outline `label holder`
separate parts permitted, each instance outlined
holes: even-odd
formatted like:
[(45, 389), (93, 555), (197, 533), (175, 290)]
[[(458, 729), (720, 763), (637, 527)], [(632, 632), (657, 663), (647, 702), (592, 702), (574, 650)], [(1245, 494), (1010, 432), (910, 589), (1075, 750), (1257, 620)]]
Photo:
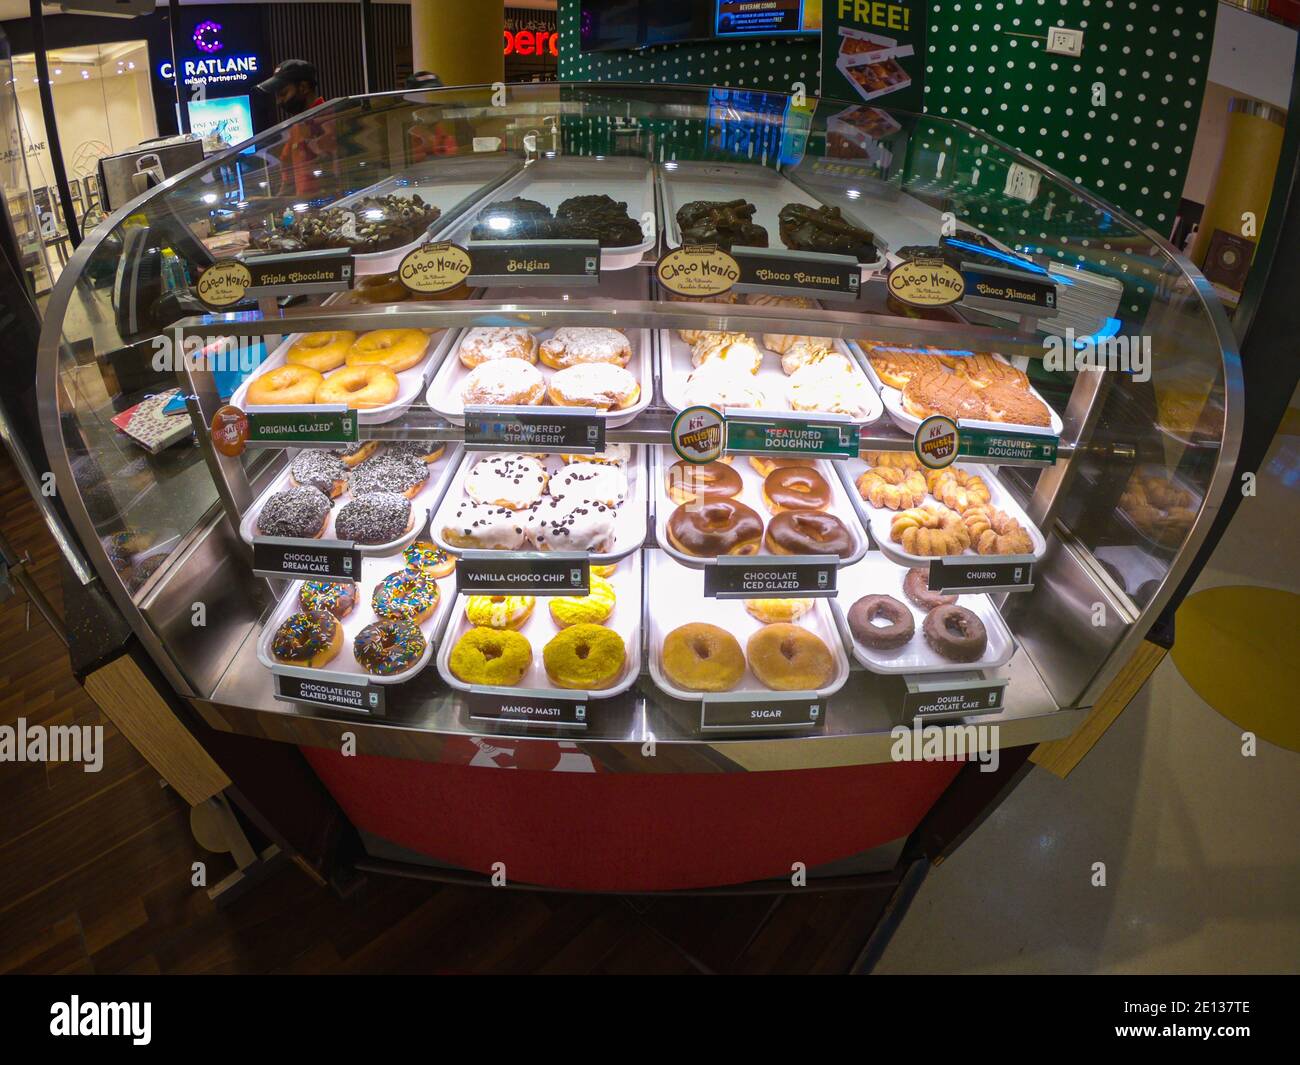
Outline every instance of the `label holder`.
[[(598, 240), (541, 239), (537, 240), (483, 241), (470, 241), (465, 245), (472, 264), (467, 283), (476, 286), (594, 286), (599, 284), (601, 252)], [(510, 263), (522, 259), (521, 269), (512, 271), (508, 268)]]
[[(605, 449), (605, 419), (588, 408), (559, 406), (542, 408), (527, 406), (487, 405), (471, 405), (464, 408), (464, 446), (466, 450), (512, 450), (533, 452), (594, 454)], [(556, 425), (562, 432), (564, 440), (540, 442), (525, 435), (547, 424)]]
[[(245, 448), (282, 448), (286, 446), (317, 446), (336, 443), (355, 443), (359, 438), (359, 416), (344, 404), (322, 404), (318, 405), (274, 405), (260, 406), (244, 412), (248, 422), (248, 435), (245, 442)], [(287, 432), (270, 437), (258, 435), (258, 426), (290, 421), (294, 415), (303, 416), (303, 424), (309, 423), (323, 426), (326, 431), (316, 434)], [(329, 431), (337, 426), (337, 431)]]
[[(989, 465), (1013, 464), (1018, 465), (1051, 466), (1056, 464), (1060, 437), (1049, 427), (1018, 426), (1012, 430), (1005, 424), (972, 419), (959, 419), (958, 424), (958, 443), (956, 461)], [(993, 455), (987, 453), (988, 441), (997, 438), (1023, 443), (1023, 447), (1038, 450), (1039, 456)], [(972, 454), (971, 447), (980, 444)]]
[[(706, 598), (729, 599), (764, 598), (835, 598), (838, 594), (837, 582), (839, 559), (836, 555), (802, 555), (764, 556), (721, 556), (704, 564), (704, 594)], [(792, 568), (812, 571), (813, 587), (804, 587), (802, 578), (798, 589), (744, 589), (729, 587), (740, 581), (739, 573), (750, 569), (771, 570), (788, 570)]]
[[(465, 550), (459, 552), (456, 568), (456, 594), (526, 594), (536, 596), (590, 594), (590, 554), (586, 552), (529, 552), (482, 550)], [(500, 570), (505, 573), (534, 571), (541, 572), (568, 569), (567, 581), (531, 584), (526, 580), (507, 581), (503, 577), (499, 582), (485, 581), (468, 585), (463, 582), (462, 564), (486, 566), (487, 571)]]
[[(364, 676), (351, 674), (333, 675), (320, 670), (277, 664), (271, 670), (274, 680), (274, 697), (279, 701), (302, 703), (373, 716), (384, 716), (386, 707), (384, 687), (370, 683)], [(324, 697), (314, 698), (300, 694), (302, 682), (309, 682), (323, 689), (331, 689), (340, 693), (356, 693), (349, 699), (331, 700)]]
[[(769, 693), (745, 692), (703, 693), (700, 702), (700, 729), (712, 733), (729, 732), (740, 733), (803, 730), (823, 726), (826, 718), (828, 700), (814, 691)], [(755, 723), (738, 719), (748, 710), (778, 708), (790, 707), (793, 716), (787, 721), (765, 720)]]
[[(498, 725), (520, 728), (558, 728), (583, 730), (588, 727), (587, 712), (591, 701), (575, 690), (539, 688), (520, 689), (473, 685), (464, 694), (469, 716), (472, 720), (489, 721)], [(491, 714), (476, 710), (476, 704), (481, 707), (508, 702), (527, 704), (548, 704), (559, 709), (562, 716), (532, 717), (525, 715), (513, 716), (502, 713)], [(565, 717), (566, 713), (572, 713), (572, 720)]]
[[(733, 246), (730, 254), (740, 267), (740, 278), (732, 287), (739, 292), (754, 292), (798, 296), (814, 295), (832, 299), (857, 299), (861, 283), (861, 267), (856, 257), (842, 254), (744, 246)], [(815, 271), (826, 281), (799, 281), (799, 274), (806, 270)], [(771, 273), (774, 277), (764, 278), (763, 273)]]
[[(836, 461), (857, 457), (860, 445), (860, 428), (848, 415), (824, 413), (809, 418), (802, 412), (759, 410), (746, 410), (745, 415), (723, 415), (725, 428), (724, 453), (742, 455), (795, 455)], [(818, 450), (764, 446), (747, 446), (746, 435), (761, 434), (760, 440), (766, 440), (769, 431), (795, 428), (817, 432), (825, 441), (838, 434), (835, 449)], [(733, 439), (733, 432), (743, 434)]]
[[(1000, 713), (1004, 708), (1008, 678), (988, 675), (978, 670), (938, 674), (905, 674), (903, 678), (906, 688), (903, 704), (903, 720), (943, 720)], [(971, 696), (967, 703), (980, 705), (959, 705), (949, 709), (926, 711), (924, 707), (945, 696), (960, 696), (964, 694)]]
[[(361, 564), (361, 554), (354, 541), (327, 539), (303, 539), (288, 537), (255, 536), (253, 542), (254, 563), (252, 571), (255, 576), (276, 580), (323, 580), (356, 583), (360, 576)], [(259, 565), (258, 555), (269, 553), (282, 554), (281, 549), (292, 549), (304, 552), (313, 552), (324, 555), (328, 563), (329, 573), (317, 573), (298, 570), (270, 569)], [(265, 551), (259, 552), (259, 545)]]
[[(967, 556), (949, 556), (931, 559), (927, 577), (927, 590), (948, 594), (977, 594), (1001, 592), (1026, 592), (1034, 589), (1033, 576), (1034, 557), (1030, 555), (1009, 555), (996, 557), (982, 556), (978, 559)], [(973, 583), (957, 580), (952, 571), (973, 566), (993, 569), (1000, 574), (1007, 569), (1013, 571), (1011, 580), (988, 583)], [(1024, 567), (1024, 580), (1016, 581), (1013, 573), (1017, 567)]]

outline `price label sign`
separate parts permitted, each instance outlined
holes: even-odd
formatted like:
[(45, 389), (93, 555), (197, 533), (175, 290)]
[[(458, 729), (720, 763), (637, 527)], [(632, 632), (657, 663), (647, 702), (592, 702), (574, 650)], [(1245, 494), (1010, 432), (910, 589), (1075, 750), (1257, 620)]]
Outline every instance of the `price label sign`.
[(575, 700), (573, 691), (532, 689), (528, 697), (520, 697), (508, 691), (503, 692), (496, 689), (475, 687), (464, 695), (470, 718), (510, 725), (556, 727), (572, 729), (583, 729), (587, 727), (588, 703), (584, 700)]
[(278, 700), (318, 705), (336, 709), (381, 716), (385, 709), (384, 690), (382, 686), (369, 684), (362, 681), (352, 682), (322, 677), (321, 671), (276, 665), (273, 669), (276, 687), (275, 696)]
[(509, 450), (578, 453), (595, 453), (605, 449), (605, 418), (592, 414), (589, 408), (530, 408), (523, 410), (516, 407), (470, 406), (465, 408), (465, 447), (471, 450)]
[(929, 589), (949, 594), (1030, 591), (1033, 587), (1033, 559), (1028, 556), (1006, 556), (990, 562), (988, 555), (973, 559), (961, 555), (931, 559), (927, 584)]
[(600, 246), (596, 239), (584, 240), (547, 240), (471, 241), (467, 246), (472, 265), (468, 283), (478, 286), (509, 284), (518, 286), (547, 285), (585, 286), (598, 284), (600, 277)]
[(727, 415), (725, 419), (727, 452), (738, 454), (772, 454), (817, 457), (839, 460), (856, 457), (859, 451), (860, 428), (847, 421), (811, 421), (782, 418), (769, 419), (761, 416), (733, 417)]
[(247, 413), (246, 447), (282, 447), (294, 445), (320, 446), (328, 444), (355, 443), (359, 438), (359, 420), (356, 412), (344, 406), (325, 405), (261, 407)]
[(253, 570), (256, 575), (274, 579), (330, 580), (354, 582), (359, 579), (361, 568), (361, 555), (354, 543), (348, 541), (265, 537), (258, 536), (253, 540)]
[(1030, 274), (1025, 271), (986, 266), (963, 266), (961, 273), (965, 283), (965, 294), (962, 301), (963, 305), (980, 309), (1008, 311), (1033, 314), (1037, 318), (1057, 315), (1057, 286), (1049, 277)]
[(834, 597), (837, 593), (838, 557), (832, 555), (812, 556), (790, 556), (756, 558), (721, 557), (704, 565), (704, 596), (721, 599)]
[(760, 692), (712, 693), (704, 695), (701, 702), (701, 729), (707, 731), (745, 732), (790, 729), (804, 729), (821, 726), (825, 722), (827, 701), (814, 692), (800, 693), (783, 693), (779, 696), (764, 697)]
[(961, 459), (982, 464), (1054, 465), (1057, 460), (1059, 437), (1050, 433), (1018, 432), (974, 426), (962, 421), (959, 425), (958, 453)]
[(860, 291), (861, 269), (855, 256), (784, 250), (768, 248), (734, 246), (731, 255), (739, 267), (740, 275), (735, 287), (737, 291), (750, 291), (787, 295), (855, 299)]
[(341, 249), (322, 249), (310, 251), (245, 256), (242, 261), (250, 273), (250, 284), (244, 296), (272, 296), (336, 292), (352, 288), (355, 276), (355, 262), (352, 252)]
[(525, 594), (537, 596), (556, 595), (587, 595), (590, 589), (590, 563), (588, 554), (572, 552), (520, 552), (464, 551), (456, 561), (457, 594)]
[(903, 720), (913, 720), (918, 718), (959, 717), (981, 714), (993, 714), (1002, 711), (1007, 680), (1003, 678), (987, 678), (977, 671), (943, 675), (907, 676), (903, 710)]

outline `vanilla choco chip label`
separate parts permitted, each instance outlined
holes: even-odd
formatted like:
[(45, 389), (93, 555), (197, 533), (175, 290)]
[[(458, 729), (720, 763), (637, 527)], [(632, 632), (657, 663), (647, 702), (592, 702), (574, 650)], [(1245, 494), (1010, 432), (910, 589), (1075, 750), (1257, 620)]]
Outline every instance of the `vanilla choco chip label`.
[(590, 589), (590, 562), (586, 554), (558, 553), (465, 552), (458, 558), (456, 566), (457, 593), (488, 594), (528, 594), (533, 596), (588, 594)]

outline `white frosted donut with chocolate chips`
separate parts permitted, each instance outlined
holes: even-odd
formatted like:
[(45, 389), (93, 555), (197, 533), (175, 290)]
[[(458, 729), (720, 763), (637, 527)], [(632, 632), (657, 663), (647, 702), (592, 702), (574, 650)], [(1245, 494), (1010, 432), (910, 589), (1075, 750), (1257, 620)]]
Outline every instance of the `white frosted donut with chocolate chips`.
[(527, 508), (541, 498), (547, 487), (548, 476), (540, 461), (528, 455), (489, 455), (479, 460), (467, 474), (463, 485), (465, 493), (476, 501), (517, 510)]
[(459, 504), (442, 529), (443, 540), (455, 548), (519, 550), (525, 547), (528, 530), (526, 515), (508, 508), (466, 500)]
[(551, 498), (543, 500), (528, 512), (528, 524), (529, 538), (539, 550), (605, 552), (611, 550), (615, 540), (616, 508), (597, 501), (574, 498)]
[(627, 492), (627, 478), (621, 467), (616, 465), (586, 462), (568, 464), (550, 478), (549, 493), (554, 498), (571, 498), (594, 500), (616, 507), (625, 500)]

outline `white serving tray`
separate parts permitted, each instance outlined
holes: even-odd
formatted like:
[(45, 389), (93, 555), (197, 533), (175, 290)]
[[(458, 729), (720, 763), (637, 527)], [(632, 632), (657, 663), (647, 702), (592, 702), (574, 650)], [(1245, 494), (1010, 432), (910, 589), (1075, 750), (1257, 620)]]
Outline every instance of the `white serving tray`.
[[(391, 403), (357, 412), (359, 425), (384, 424), (400, 417), (422, 396), (430, 379), (445, 357), (455, 335), (455, 330), (444, 329), (435, 331), (430, 335), (424, 359), (418, 364), (397, 374), (398, 394)], [(259, 366), (256, 372), (240, 384), (231, 399), (230, 403), (246, 412), (264, 409), (259, 405), (247, 405), (246, 398), (251, 383), (259, 377), (285, 364), (288, 350), (301, 334), (287, 335), (276, 348)]]
[(638, 265), (645, 253), (655, 247), (657, 240), (655, 213), (654, 171), (649, 161), (632, 156), (608, 156), (596, 163), (586, 158), (561, 156), (556, 158), (540, 158), (526, 165), (522, 172), (495, 189), (441, 237), (463, 245), (468, 241), (479, 212), (491, 203), (518, 197), (538, 201), (554, 211), (563, 201), (578, 196), (603, 194), (627, 204), (627, 215), (641, 223), (643, 239), (637, 245), (601, 248), (601, 271), (623, 270)]
[[(470, 369), (463, 364), (458, 355), (459, 343), (468, 331), (464, 330), (457, 333), (455, 342), (443, 359), (439, 370), (427, 390), (426, 401), (431, 410), (453, 424), (463, 426), (465, 418), (461, 392)], [(633, 352), (628, 367), (640, 385), (640, 393), (635, 403), (625, 409), (601, 413), (593, 408), (591, 413), (604, 417), (607, 428), (626, 425), (651, 404), (654, 394), (653, 367), (650, 330), (643, 328), (625, 331)], [(517, 408), (521, 413), (543, 412), (550, 404), (545, 398), (541, 405), (522, 405)], [(557, 371), (539, 362), (534, 364), (541, 373), (545, 382)], [(535, 334), (539, 344), (554, 335), (556, 329), (546, 329)], [(503, 317), (501, 324), (524, 324), (506, 322)]]
[[(693, 370), (691, 348), (678, 334), (678, 329), (660, 329), (658, 333), (658, 347), (660, 355), (660, 378), (664, 402), (677, 412), (690, 405), (685, 398), (688, 378)], [(755, 378), (767, 398), (763, 410), (791, 410), (786, 386), (790, 378), (781, 367), (781, 356), (764, 346), (761, 333), (749, 335), (765, 355)], [(854, 373), (862, 383), (866, 412), (862, 418), (853, 420), (855, 424), (870, 425), (884, 414), (884, 407), (869, 378), (861, 370), (860, 362), (850, 352), (842, 340), (834, 339), (834, 350), (847, 358)], [(816, 420), (818, 411), (797, 411), (798, 416)], [(747, 408), (727, 408), (733, 412)]]
[[(368, 673), (355, 659), (352, 649), (354, 638), (366, 625), (379, 620), (371, 605), (372, 591), (388, 574), (405, 569), (400, 551), (393, 555), (362, 558), (361, 580), (357, 584), (357, 601), (351, 612), (340, 621), (344, 636), (344, 645), (334, 659), (323, 667), (311, 672), (321, 678), (354, 683), (397, 684), (410, 679), (422, 671), (433, 656), (433, 650), (446, 624), (455, 590), (455, 574), (436, 580), (440, 593), (433, 614), (419, 626), (426, 639), (425, 653), (410, 668), (391, 677)], [(257, 646), (257, 655), (260, 662), (269, 669), (290, 664), (275, 661), (270, 647), (276, 631), (287, 617), (300, 609), (299, 592), (303, 581), (293, 581), (263, 627)]]
[[(922, 625), (927, 613), (910, 602), (903, 592), (903, 580), (908, 573), (878, 551), (870, 551), (861, 561), (838, 572), (838, 597), (829, 601), (844, 640), (855, 659), (870, 671), (882, 674), (907, 674), (953, 672), (993, 668), (1009, 662), (1015, 650), (1015, 642), (988, 594), (969, 594), (958, 596), (956, 605), (969, 609), (978, 616), (986, 628), (988, 640), (984, 655), (974, 662), (958, 662), (942, 657), (930, 647), (922, 632)], [(847, 619), (849, 609), (861, 597), (873, 594), (888, 595), (902, 603), (913, 613), (916, 629), (909, 643), (894, 649), (872, 649), (853, 640)]]
[[(656, 541), (665, 553), (683, 565), (693, 569), (701, 569), (714, 559), (688, 555), (676, 549), (669, 541), (667, 533), (668, 520), (678, 506), (666, 492), (666, 472), (676, 460), (675, 454), (666, 446), (648, 449), (653, 452), (650, 475), (653, 482), (652, 500), (655, 512)], [(848, 492), (835, 471), (829, 468), (838, 463), (823, 459), (810, 459), (808, 463), (824, 477), (830, 486), (832, 501), (826, 511), (840, 518), (857, 544), (851, 557), (839, 561), (839, 567), (847, 566), (860, 559), (867, 551), (869, 544), (863, 528), (856, 519), (857, 512), (852, 499), (857, 491)], [(747, 456), (733, 456), (731, 466), (741, 475), (743, 487), (736, 499), (753, 509), (766, 525), (773, 515), (762, 499), (763, 476), (752, 466)], [(787, 556), (760, 553), (746, 558), (751, 561), (779, 560)]]
[[(640, 447), (633, 446), (631, 459), (624, 468), (628, 482), (628, 496), (618, 508), (615, 545), (611, 552), (590, 554), (591, 563), (599, 565), (617, 561), (638, 550), (644, 542), (647, 530), (646, 475), (645, 462)], [(467, 549), (450, 546), (443, 538), (441, 531), (457, 505), (468, 498), (463, 489), (465, 476), (476, 461), (497, 452), (466, 452), (461, 455), (449, 484), (430, 522), (430, 538), (447, 552), (458, 554)], [(543, 464), (549, 473), (553, 474), (565, 465), (560, 454), (546, 456)]]
[[(400, 551), (419, 537), (427, 525), (431, 513), (438, 505), (447, 489), (448, 482), (458, 466), (461, 455), (461, 445), (447, 444), (441, 457), (429, 466), (429, 475), (421, 489), (412, 500), (412, 529), (392, 543), (377, 545), (356, 545), (362, 556), (382, 556)], [(257, 536), (257, 519), (269, 496), (293, 486), (290, 470), (294, 458), (300, 449), (289, 449), (289, 463), (261, 494), (241, 519), (240, 534), (243, 541), (251, 545)], [(334, 501), (320, 539), (337, 539), (334, 529), (334, 521), (338, 511), (353, 497), (347, 489)]]
[[(731, 201), (742, 197), (756, 207), (752, 221), (766, 229), (770, 248), (778, 250), (784, 248), (779, 229), (779, 211), (787, 204), (796, 203), (817, 209), (826, 205), (773, 169), (761, 165), (686, 161), (660, 162), (658, 169), (660, 201), (667, 248), (677, 248), (683, 243), (676, 216), (679, 207), (694, 201)], [(860, 263), (864, 279), (886, 264), (882, 253), (875, 261)], [(862, 220), (841, 209), (847, 220), (875, 233)]]
[[(889, 538), (892, 520), (900, 511), (873, 507), (861, 497), (856, 487), (856, 479), (871, 466), (862, 458), (853, 458), (837, 464), (844, 488), (864, 525), (868, 526), (873, 541), (884, 556), (899, 565), (910, 567), (928, 565), (931, 558), (945, 556), (920, 556), (909, 554)], [(1028, 531), (1033, 545), (1031, 556), (990, 555), (982, 556), (970, 548), (960, 555), (946, 557), (986, 557), (992, 562), (1030, 556), (1035, 561), (1041, 560), (1046, 549), (1045, 538), (1039, 529), (1027, 516), (1023, 509), (995, 475), (994, 467), (957, 463), (951, 468), (982, 476), (990, 491), (990, 505), (1011, 515)], [(933, 496), (927, 495), (923, 503), (937, 502)]]
[[(901, 390), (892, 387), (883, 382), (876, 373), (867, 354), (856, 341), (848, 341), (848, 348), (857, 360), (880, 397), (884, 407), (897, 426), (913, 434), (921, 423), (921, 419), (910, 413), (903, 406)], [(1063, 422), (1055, 410), (1046, 402), (1038, 391), (1031, 386), (1029, 392), (1045, 404), (1049, 412), (1051, 432), (1058, 437), (1063, 433)], [(988, 424), (1011, 431), (1043, 432), (1043, 427), (1008, 422)], [(1001, 356), (994, 356), (1005, 362)]]
[(636, 552), (619, 564), (608, 578), (616, 593), (616, 605), (610, 617), (604, 624), (622, 637), (626, 650), (623, 674), (610, 688), (598, 690), (559, 689), (549, 678), (543, 662), (543, 647), (562, 630), (551, 617), (547, 597), (536, 597), (533, 611), (518, 631), (529, 641), (533, 652), (532, 662), (518, 685), (512, 687), (492, 686), (473, 686), (457, 678), (451, 671), (449, 661), (451, 652), (459, 638), (472, 627), (465, 616), (465, 595), (456, 596), (455, 613), (450, 618), (440, 646), (437, 662), (438, 671), (449, 686), (461, 691), (477, 690), (527, 696), (529, 692), (543, 690), (566, 699), (607, 699), (626, 691), (636, 680), (641, 670), (642, 577), (640, 552)]
[[(1199, 514), (1204, 498), (1200, 491), (1184, 477), (1176, 473), (1171, 476), (1165, 467), (1156, 463), (1145, 463), (1135, 468), (1135, 474), (1171, 481), (1175, 486), (1187, 492), (1193, 498), (1191, 508)], [(1167, 539), (1152, 535), (1142, 529), (1129, 513), (1117, 503), (1114, 510), (1122, 523), (1145, 543), (1159, 550), (1168, 551), (1177, 547), (1186, 536), (1188, 530), (1184, 529), (1177, 537)]]
[[(662, 669), (662, 651), (667, 634), (681, 625), (698, 622), (716, 625), (733, 634), (744, 652), (749, 637), (765, 626), (745, 610), (744, 599), (714, 599), (703, 596), (703, 573), (682, 568), (663, 551), (649, 550), (649, 597), (645, 606), (651, 678), (661, 690), (673, 698), (698, 703), (706, 693), (681, 689), (668, 680)], [(848, 679), (849, 664), (842, 640), (826, 599), (815, 599), (813, 608), (795, 623), (822, 639), (832, 654), (836, 669), (829, 683), (815, 692), (820, 697), (829, 697), (841, 688)], [(751, 692), (765, 699), (803, 698), (809, 693), (774, 691), (761, 684), (748, 667), (737, 686), (727, 694)], [(654, 588), (666, 589), (666, 594), (654, 596)]]

